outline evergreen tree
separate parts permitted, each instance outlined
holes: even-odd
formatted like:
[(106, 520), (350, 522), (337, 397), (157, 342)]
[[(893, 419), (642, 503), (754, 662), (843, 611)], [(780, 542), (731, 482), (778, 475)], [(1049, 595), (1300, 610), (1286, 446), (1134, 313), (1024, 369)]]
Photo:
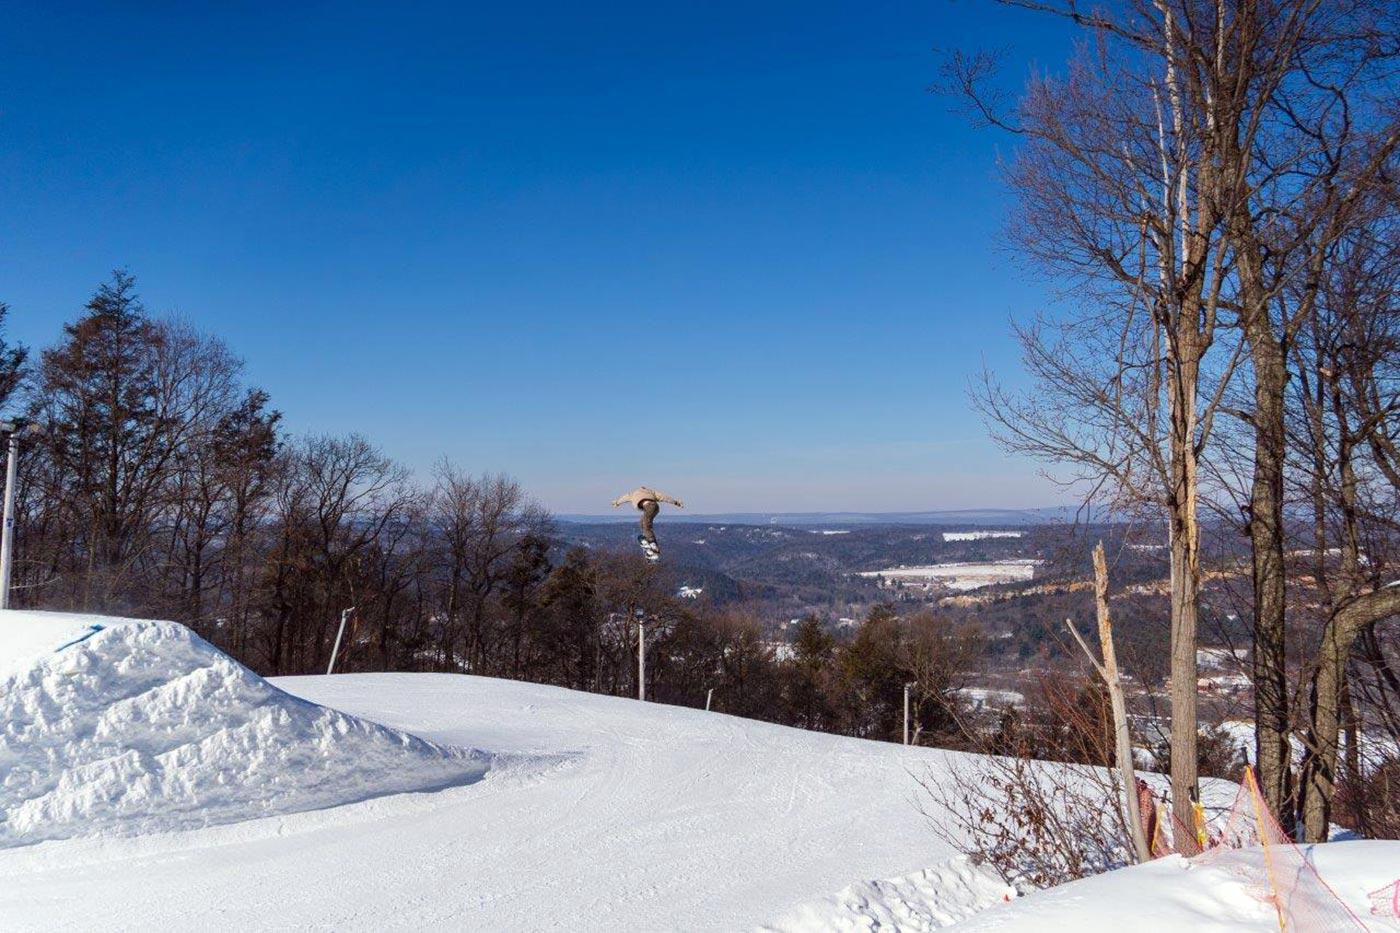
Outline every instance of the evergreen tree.
[(542, 534), (531, 532), (521, 538), (504, 573), (501, 585), (501, 604), (509, 614), (508, 633), (511, 650), (511, 676), (521, 677), (525, 660), (524, 653), (528, 647), (526, 641), (529, 618), (536, 607), (538, 591), (548, 578), (552, 568), (549, 561), (550, 540)]
[(902, 727), (903, 685), (908, 679), (901, 652), (902, 635), (900, 620), (892, 605), (884, 603), (872, 608), (851, 642), (837, 656), (837, 674), (846, 733), (859, 737), (896, 740)]
[[(9, 343), (0, 335), (0, 409), (1, 411), (17, 390), (23, 378), (29, 350), (22, 345)], [(0, 334), (2, 336), (10, 308), (4, 302), (0, 302)]]
[(835, 640), (823, 627), (815, 616), (809, 615), (800, 621), (793, 643), (793, 653), (788, 694), (788, 705), (798, 724), (807, 729), (819, 729), (825, 727), (830, 717), (830, 708), (826, 697), (828, 673), (835, 649)]
[(569, 685), (579, 689), (591, 689), (597, 677), (599, 644), (599, 613), (597, 603), (597, 570), (585, 548), (572, 548), (567, 552), (561, 565), (554, 570), (545, 586), (542, 603), (550, 609), (558, 645), (569, 653), (565, 664), (572, 669)]
[(79, 545), (70, 557), (85, 572), (79, 602), (90, 608), (108, 604), (116, 597), (125, 563), (137, 550), (136, 539), (145, 527), (154, 496), (172, 452), (157, 405), (156, 354), (159, 337), (136, 294), (134, 277), (119, 269), (108, 283), (101, 285), (78, 320), (65, 326), (63, 342), (42, 354), (38, 392), (39, 416), (46, 422), (45, 443), (54, 461), (59, 488), (49, 492), (70, 510), (70, 534)]

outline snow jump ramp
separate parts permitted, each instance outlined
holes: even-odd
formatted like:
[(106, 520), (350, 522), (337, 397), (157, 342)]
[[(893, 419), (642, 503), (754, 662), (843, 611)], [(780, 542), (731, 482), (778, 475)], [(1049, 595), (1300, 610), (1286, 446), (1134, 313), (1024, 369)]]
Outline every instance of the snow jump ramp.
[(287, 694), (177, 623), (55, 613), (6, 611), (0, 614), (0, 849), (77, 836), (132, 835), (187, 829), (329, 807), (392, 793), (432, 790), (478, 780), (487, 772), (491, 756), (475, 750), (445, 747)]

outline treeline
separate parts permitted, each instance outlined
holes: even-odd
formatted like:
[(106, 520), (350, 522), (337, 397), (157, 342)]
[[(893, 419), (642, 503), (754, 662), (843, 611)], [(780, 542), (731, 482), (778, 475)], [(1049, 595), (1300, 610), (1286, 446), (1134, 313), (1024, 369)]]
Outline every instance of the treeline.
[(648, 639), (647, 694), (658, 701), (701, 707), (711, 694), (715, 710), (850, 735), (895, 740), (902, 736), (904, 684), (913, 683), (914, 730), (921, 740), (953, 737), (959, 678), (981, 654), (976, 632), (923, 614), (903, 617), (881, 606), (841, 644), (814, 619), (802, 621), (792, 645), (773, 643), (754, 613), (678, 597), (665, 575), (635, 554), (560, 545), (546, 513), (510, 477), (472, 474), (443, 460), (421, 481), (362, 437), (290, 436), (266, 392), (245, 383), (241, 363), (222, 342), (184, 323), (151, 317), (143, 308), (130, 275), (119, 271), (103, 284), (55, 345), (35, 355), (0, 342), (0, 406), (23, 414), (39, 431), (24, 434), (18, 497), (14, 605), (175, 619), (265, 675), (324, 672), (343, 612), (351, 608), (337, 671), (452, 671), (515, 678), (616, 695), (636, 695), (638, 620), (644, 621)]
[[(1084, 31), (1082, 51), (1060, 77), (1036, 76), (1019, 103), (1007, 106), (988, 82), (996, 63), (986, 55), (956, 55), (948, 63), (949, 84), (979, 119), (1015, 131), (1019, 150), (1007, 176), (1018, 202), (1013, 233), (1023, 253), (1066, 289), (1061, 307), (1018, 330), (1030, 388), (1008, 391), (990, 373), (976, 395), (989, 422), (1009, 449), (1052, 462), (1093, 497), (1166, 526), (1170, 569), (1171, 770), (1174, 817), (1187, 827), (1198, 798), (1197, 635), (1204, 586), (1213, 578), (1244, 589), (1259, 781), (1267, 802), (1284, 826), (1297, 825), (1308, 840), (1326, 839), (1339, 781), (1369, 810), (1394, 809), (1395, 738), (1400, 735), (1397, 555), (1400, 530), (1400, 128), (1395, 76), (1400, 50), (1393, 2), (1285, 0), (1265, 3), (1116, 2), (1086, 12), (1070, 1), (1032, 5)], [(1201, 526), (1212, 519), (1232, 527), (1249, 550), (1241, 564), (1208, 565)], [(1365, 761), (1366, 734), (1391, 751)]]

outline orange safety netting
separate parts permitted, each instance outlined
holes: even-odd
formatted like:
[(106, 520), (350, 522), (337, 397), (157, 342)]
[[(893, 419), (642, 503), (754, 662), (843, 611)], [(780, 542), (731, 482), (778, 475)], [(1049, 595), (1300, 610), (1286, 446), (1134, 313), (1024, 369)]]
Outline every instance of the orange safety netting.
[(1369, 894), (1372, 915), (1389, 918), (1400, 918), (1400, 879)]
[[(1192, 857), (1193, 864), (1217, 865), (1239, 876), (1250, 891), (1274, 908), (1281, 932), (1365, 930), (1365, 925), (1319, 874), (1306, 849), (1296, 844), (1275, 819), (1264, 802), (1252, 769), (1248, 768), (1232, 806), (1215, 820), (1208, 820), (1202, 808), (1197, 804), (1194, 827), (1188, 828), (1173, 818), (1170, 832), (1159, 825), (1165, 821), (1153, 820), (1156, 831), (1148, 841), (1154, 857), (1179, 850), (1172, 842), (1187, 834), (1195, 835), (1201, 853)], [(1374, 905), (1382, 891), (1393, 895), (1397, 916), (1400, 910), (1400, 881), (1371, 896)]]

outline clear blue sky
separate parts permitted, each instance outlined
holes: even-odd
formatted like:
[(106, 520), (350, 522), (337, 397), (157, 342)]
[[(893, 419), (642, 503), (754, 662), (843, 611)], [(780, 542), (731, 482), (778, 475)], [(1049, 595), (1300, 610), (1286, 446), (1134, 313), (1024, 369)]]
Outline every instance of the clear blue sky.
[(966, 402), (967, 379), (983, 362), (1014, 374), (1008, 317), (1033, 312), (1049, 295), (1000, 244), (1007, 206), (995, 165), (1008, 140), (969, 126), (926, 88), (937, 80), (938, 48), (1005, 47), (1016, 86), (1033, 60), (1056, 68), (1069, 53), (1070, 34), (1039, 17), (985, 3), (930, 0), (921, 3), (443, 4), (9, 4), (0, 45), (0, 298), (12, 304), (11, 335), (38, 347), (50, 344), (112, 267), (130, 268), (150, 311), (184, 316), (227, 340), (297, 431), (362, 432), (417, 470), (445, 454), (472, 470), (507, 470), (556, 511), (602, 512), (615, 494), (644, 482), (685, 497), (698, 511), (879, 510), (1046, 505), (1063, 498), (1028, 464), (1003, 458)]

